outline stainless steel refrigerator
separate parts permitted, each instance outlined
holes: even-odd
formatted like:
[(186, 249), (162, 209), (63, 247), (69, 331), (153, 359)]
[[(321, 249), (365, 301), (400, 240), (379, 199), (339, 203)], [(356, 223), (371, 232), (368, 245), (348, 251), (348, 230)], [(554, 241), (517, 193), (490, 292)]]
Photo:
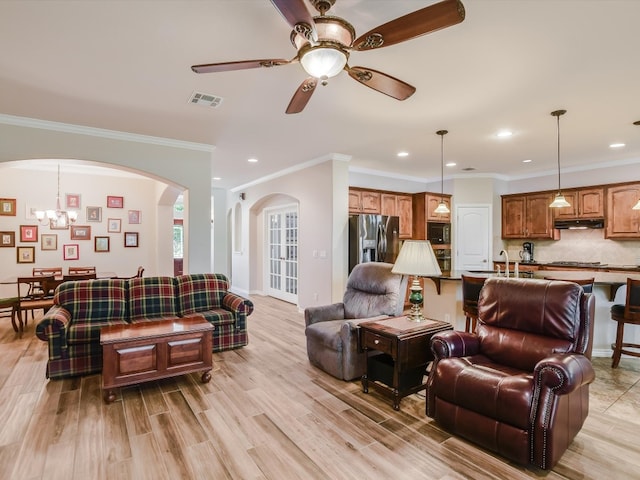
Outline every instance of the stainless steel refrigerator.
[(399, 231), (399, 217), (373, 214), (362, 214), (360, 215), (350, 215), (349, 220), (349, 273), (358, 263), (373, 262), (381, 262), (394, 263), (400, 250)]

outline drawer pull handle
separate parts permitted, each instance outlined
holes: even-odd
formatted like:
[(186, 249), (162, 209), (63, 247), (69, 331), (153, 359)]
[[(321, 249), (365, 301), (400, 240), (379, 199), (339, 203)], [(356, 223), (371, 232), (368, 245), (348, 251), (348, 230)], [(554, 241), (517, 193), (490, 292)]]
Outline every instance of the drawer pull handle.
[(374, 344), (377, 345), (381, 342), (379, 341), (381, 340), (377, 339), (375, 341), (374, 339)]

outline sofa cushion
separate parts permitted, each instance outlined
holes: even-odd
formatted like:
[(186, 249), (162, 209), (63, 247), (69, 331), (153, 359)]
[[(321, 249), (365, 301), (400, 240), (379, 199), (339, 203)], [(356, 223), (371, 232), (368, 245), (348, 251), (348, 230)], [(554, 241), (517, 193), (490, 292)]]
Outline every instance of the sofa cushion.
[(182, 315), (186, 316), (194, 313), (205, 312), (211, 310), (221, 309), (223, 304), (223, 299), (229, 288), (229, 283), (226, 276), (219, 274), (190, 274), (176, 277), (177, 301)]
[(100, 331), (102, 327), (113, 325), (117, 325), (128, 322), (121, 320), (114, 320), (90, 321), (80, 318), (70, 324), (69, 328), (67, 330), (67, 345), (76, 345), (84, 343), (90, 343), (100, 345)]
[(150, 319), (173, 318), (179, 316), (175, 294), (175, 286), (173, 277), (168, 277), (158, 276), (156, 277), (142, 277), (134, 278), (129, 280), (129, 320), (131, 323)]
[(94, 323), (109, 322), (118, 323), (125, 322), (127, 317), (127, 280), (113, 279), (96, 279), (98, 280), (71, 281), (60, 284), (56, 290), (53, 302), (68, 311), (71, 319), (82, 319), (87, 322)]

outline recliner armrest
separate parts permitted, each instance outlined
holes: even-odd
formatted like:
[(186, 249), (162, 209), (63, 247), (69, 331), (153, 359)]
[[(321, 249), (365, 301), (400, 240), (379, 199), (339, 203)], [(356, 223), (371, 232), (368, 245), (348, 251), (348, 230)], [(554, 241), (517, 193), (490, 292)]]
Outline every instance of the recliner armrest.
[(304, 312), (305, 320), (305, 327), (318, 322), (344, 319), (345, 313), (344, 304), (340, 302), (328, 305), (312, 307), (307, 307)]
[(474, 355), (479, 352), (479, 339), (477, 335), (473, 333), (460, 331), (447, 331), (438, 333), (432, 336), (431, 343), (431, 349), (436, 360), (444, 358), (459, 357)]
[(534, 380), (536, 388), (545, 387), (553, 390), (556, 395), (564, 395), (572, 392), (582, 386), (591, 383), (595, 378), (595, 373), (591, 362), (586, 356), (579, 354), (558, 354), (546, 358), (537, 364), (534, 371)]

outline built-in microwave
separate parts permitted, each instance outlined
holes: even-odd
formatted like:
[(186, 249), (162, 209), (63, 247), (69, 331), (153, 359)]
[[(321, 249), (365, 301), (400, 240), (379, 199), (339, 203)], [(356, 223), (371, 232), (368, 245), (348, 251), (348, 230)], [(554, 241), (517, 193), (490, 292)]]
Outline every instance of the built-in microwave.
[(426, 235), (431, 244), (451, 244), (451, 223), (427, 222), (427, 230)]

